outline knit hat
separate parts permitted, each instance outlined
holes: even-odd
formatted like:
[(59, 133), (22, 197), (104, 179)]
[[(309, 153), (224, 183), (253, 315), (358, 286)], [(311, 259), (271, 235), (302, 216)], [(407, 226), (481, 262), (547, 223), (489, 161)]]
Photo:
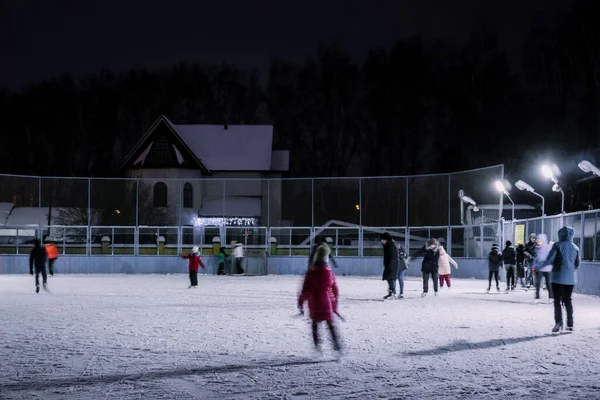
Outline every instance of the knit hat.
[(392, 238), (391, 235), (387, 232), (385, 232), (380, 235), (380, 240), (385, 240), (389, 241), (393, 239)]
[(499, 252), (499, 250), (500, 250), (498, 245), (497, 244), (493, 244), (491, 250), (494, 251)]
[(327, 263), (331, 251), (330, 250), (329, 246), (325, 245), (327, 244), (321, 244), (317, 249), (317, 251), (315, 257), (315, 263)]
[(506, 240), (506, 245), (507, 247), (512, 246), (512, 243), (509, 239), (507, 242)]
[(537, 235), (535, 233), (531, 233), (529, 237), (530, 239), (534, 238), (532, 239), (536, 239)]
[(198, 253), (199, 249), (198, 246), (194, 246), (191, 251), (193, 253)]

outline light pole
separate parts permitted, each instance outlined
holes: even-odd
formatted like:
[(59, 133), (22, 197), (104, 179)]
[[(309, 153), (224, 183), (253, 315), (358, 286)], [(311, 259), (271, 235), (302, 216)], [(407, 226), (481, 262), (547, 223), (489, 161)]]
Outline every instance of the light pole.
[(590, 162), (586, 160), (582, 160), (578, 165), (580, 169), (584, 172), (591, 173), (596, 176), (600, 177), (600, 169), (598, 168)]
[(551, 180), (554, 184), (552, 188), (553, 192), (560, 192), (561, 194), (561, 214), (564, 214), (564, 192), (563, 190), (558, 183), (558, 181), (551, 167), (547, 165), (542, 165), (541, 170), (542, 174), (547, 178)]
[(521, 180), (520, 180), (515, 183), (515, 186), (520, 190), (524, 190), (528, 192), (532, 193), (542, 199), (542, 212), (541, 227), (541, 231), (544, 232), (544, 228), (545, 208), (545, 200), (544, 196), (541, 195), (536, 192), (535, 191), (530, 185), (525, 182)]
[[(464, 208), (464, 204), (468, 204), (473, 206), (473, 211), (475, 212), (479, 211), (479, 209), (476, 202), (471, 198), (465, 195), (463, 189), (459, 190), (459, 199), (461, 200), (460, 204), (461, 210), (460, 209), (461, 215), (461, 225), (465, 225), (464, 215), (465, 211)], [(482, 212), (483, 214), (483, 209)]]
[(516, 220), (515, 219), (515, 205), (506, 188), (502, 181), (496, 181), (494, 185), (495, 185), (496, 190), (497, 190), (507, 196), (512, 205), (512, 221)]
[(545, 198), (534, 190), (530, 185), (525, 182), (521, 180), (520, 180), (515, 183), (516, 188), (520, 190), (524, 190), (533, 194), (541, 198), (542, 200), (542, 217), (545, 216)]

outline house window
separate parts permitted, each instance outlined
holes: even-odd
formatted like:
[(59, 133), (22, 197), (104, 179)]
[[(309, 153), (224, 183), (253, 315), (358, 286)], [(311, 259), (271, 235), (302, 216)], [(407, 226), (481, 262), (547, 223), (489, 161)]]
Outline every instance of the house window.
[(188, 183), (185, 183), (183, 189), (183, 207), (186, 208), (193, 208), (193, 188), (192, 184)]
[(167, 207), (167, 187), (165, 183), (159, 182), (154, 185), (153, 196), (153, 201), (154, 207)]

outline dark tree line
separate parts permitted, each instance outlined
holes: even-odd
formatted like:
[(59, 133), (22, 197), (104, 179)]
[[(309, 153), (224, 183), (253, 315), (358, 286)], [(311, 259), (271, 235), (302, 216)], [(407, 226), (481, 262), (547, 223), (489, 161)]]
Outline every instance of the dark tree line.
[(400, 40), (390, 49), (373, 49), (362, 63), (355, 63), (335, 45), (323, 45), (315, 56), (298, 65), (278, 59), (262, 79), (257, 71), (243, 72), (233, 66), (180, 65), (158, 71), (136, 70), (117, 74), (106, 70), (78, 81), (64, 75), (14, 92), (0, 89), (0, 111), (2, 115), (0, 171), (20, 174), (112, 176), (127, 152), (159, 115), (163, 114), (180, 123), (242, 124), (273, 123), (276, 131), (276, 148), (291, 149), (291, 176), (393, 175), (452, 171), (501, 163), (514, 170), (528, 146), (506, 146), (543, 133), (545, 142), (565, 151), (600, 147), (600, 46), (599, 1), (583, 0), (556, 22), (536, 21), (532, 28), (535, 34), (523, 50), (523, 68), (511, 70), (507, 56), (499, 49), (496, 34), (483, 28), (474, 31), (466, 42), (456, 47), (442, 41), (428, 42), (417, 36)]

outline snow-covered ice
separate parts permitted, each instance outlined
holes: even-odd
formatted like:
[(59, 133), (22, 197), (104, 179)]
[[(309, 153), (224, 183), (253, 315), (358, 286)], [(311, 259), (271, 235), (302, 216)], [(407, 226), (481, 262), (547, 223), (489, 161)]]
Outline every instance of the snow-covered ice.
[(297, 399), (343, 398), (352, 399), (523, 398), (558, 399), (600, 398), (600, 298), (574, 295), (575, 334), (550, 335), (553, 324), (552, 305), (533, 303), (533, 291), (506, 294), (484, 293), (488, 282), (454, 279), (452, 291), (421, 298), (421, 283), (418, 279), (407, 280), (405, 299), (381, 302), (387, 284), (375, 278), (338, 277), (341, 295), (339, 312), (347, 322), (338, 322), (347, 356), (337, 361), (327, 339), (324, 358), (317, 358), (312, 351), (309, 322), (296, 317), (296, 295), (302, 279), (297, 276), (241, 277), (199, 276), (199, 289), (188, 289), (187, 275), (58, 275), (49, 279), (50, 293), (35, 294), (31, 276), (0, 275), (0, 399)]

